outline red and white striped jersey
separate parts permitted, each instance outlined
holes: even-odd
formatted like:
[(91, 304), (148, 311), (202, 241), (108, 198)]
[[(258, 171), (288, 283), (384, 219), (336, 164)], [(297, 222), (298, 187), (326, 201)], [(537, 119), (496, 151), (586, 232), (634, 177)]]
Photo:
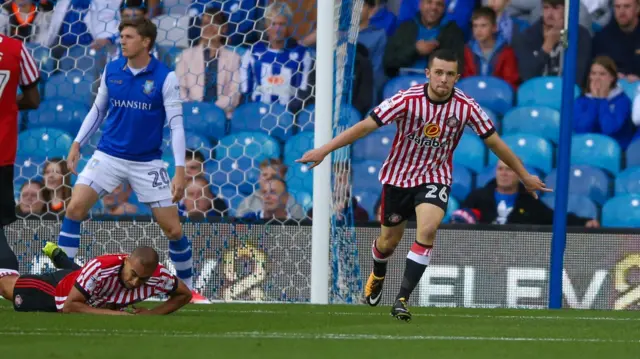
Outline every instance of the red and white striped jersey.
[(426, 83), (399, 92), (392, 97), (384, 101), (372, 111), (371, 116), (381, 127), (396, 122), (397, 129), (390, 153), (380, 170), (379, 177), (381, 183), (406, 188), (414, 187), (427, 183), (436, 183), (451, 186), (452, 180), (452, 163), (453, 153), (464, 131), (465, 126), (469, 126), (482, 138), (486, 138), (495, 132), (494, 125), (488, 116), (475, 101), (455, 87), (450, 99), (440, 102), (433, 101), (428, 98)]
[(11, 165), (14, 163), (16, 153), (18, 126), (18, 106), (16, 101), (18, 87), (26, 88), (36, 86), (40, 78), (39, 70), (37, 64), (24, 44), (20, 41), (0, 34), (0, 144), (2, 144), (2, 151), (0, 151), (0, 166)]
[(124, 259), (128, 256), (124, 254), (111, 254), (97, 257), (85, 264), (82, 268), (67, 275), (56, 287), (56, 306), (59, 312), (63, 309), (65, 300), (74, 286), (87, 297), (87, 304), (98, 308), (108, 306), (122, 307), (142, 301), (156, 295), (173, 293), (178, 287), (178, 279), (163, 265), (159, 264), (152, 276), (148, 281), (138, 288), (134, 289), (128, 289), (123, 285), (120, 275), (124, 265)]

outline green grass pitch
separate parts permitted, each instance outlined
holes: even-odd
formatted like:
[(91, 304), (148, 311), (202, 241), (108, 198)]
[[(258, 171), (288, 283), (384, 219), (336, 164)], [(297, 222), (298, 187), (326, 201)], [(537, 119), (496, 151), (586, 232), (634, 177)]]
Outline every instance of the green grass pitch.
[(389, 308), (339, 305), (324, 306), (277, 304), (228, 304), (192, 305), (170, 316), (158, 317), (114, 317), (33, 313), (16, 313), (5, 301), (0, 303), (0, 358), (45, 358), (89, 358), (93, 359), (164, 358), (198, 359), (203, 358), (330, 358), (432, 358), (436, 359), (553, 358), (601, 359), (640, 358), (640, 312), (471, 309), (413, 308), (414, 318), (411, 323), (399, 322), (389, 316)]

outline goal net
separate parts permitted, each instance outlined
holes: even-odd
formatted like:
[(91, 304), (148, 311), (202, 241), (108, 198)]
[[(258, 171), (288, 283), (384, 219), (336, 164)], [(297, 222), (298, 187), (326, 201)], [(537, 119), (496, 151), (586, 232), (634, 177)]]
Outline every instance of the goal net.
[[(34, 3), (32, 22), (18, 26), (6, 25), (6, 34), (23, 39), (38, 63), (42, 78), (40, 86), (42, 98), (40, 109), (20, 114), (19, 146), (15, 170), (15, 197), (19, 220), (6, 229), (8, 240), (18, 255), (24, 274), (51, 270), (53, 266), (39, 251), (46, 241), (55, 241), (77, 176), (69, 172), (64, 159), (83, 120), (91, 106), (105, 65), (120, 56), (118, 25), (124, 18), (147, 16), (158, 26), (158, 36), (151, 52), (159, 60), (174, 70), (180, 81), (187, 145), (187, 190), (179, 208), (186, 236), (192, 241), (196, 290), (212, 300), (237, 301), (279, 301), (308, 302), (310, 298), (312, 200), (320, 196), (332, 198), (330, 284), (331, 302), (356, 303), (362, 289), (352, 207), (350, 148), (345, 148), (333, 154), (332, 193), (313, 193), (313, 170), (294, 161), (314, 146), (315, 51), (311, 35), (315, 30), (315, 0), (193, 0), (112, 0), (100, 2), (60, 0)], [(80, 252), (75, 260), (80, 263), (103, 253), (128, 252), (139, 245), (151, 245), (158, 249), (164, 264), (174, 269), (168, 257), (168, 243), (146, 205), (140, 203), (126, 182), (96, 204), (82, 227)], [(332, 131), (337, 134), (366, 115), (350, 106), (356, 43), (362, 0), (335, 0), (334, 29), (318, 29), (335, 33)], [(82, 149), (81, 171), (97, 148), (100, 131)], [(162, 154), (170, 177), (174, 171), (168, 127)]]

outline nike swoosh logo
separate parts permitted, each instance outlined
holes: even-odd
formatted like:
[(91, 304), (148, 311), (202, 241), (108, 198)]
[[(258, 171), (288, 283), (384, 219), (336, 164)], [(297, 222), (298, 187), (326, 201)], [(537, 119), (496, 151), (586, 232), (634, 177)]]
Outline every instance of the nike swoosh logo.
[(381, 294), (383, 293), (380, 292), (377, 297), (371, 297), (369, 298), (369, 302), (372, 304), (377, 304), (381, 298)]

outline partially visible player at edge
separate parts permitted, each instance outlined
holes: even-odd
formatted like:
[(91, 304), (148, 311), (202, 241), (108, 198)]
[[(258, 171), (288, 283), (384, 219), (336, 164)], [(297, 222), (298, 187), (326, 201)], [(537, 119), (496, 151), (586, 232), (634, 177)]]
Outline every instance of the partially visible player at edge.
[(392, 317), (408, 321), (412, 319), (406, 303), (429, 263), (437, 230), (446, 212), (452, 179), (452, 156), (466, 125), (470, 126), (499, 158), (517, 173), (527, 190), (537, 199), (536, 191), (551, 192), (539, 178), (528, 173), (522, 163), (496, 133), (493, 123), (477, 103), (453, 86), (459, 78), (457, 57), (449, 49), (436, 50), (430, 57), (426, 71), (428, 83), (414, 86), (406, 90), (402, 90), (376, 107), (369, 117), (348, 129), (321, 147), (307, 152), (297, 162), (312, 163), (311, 168), (315, 167), (331, 152), (364, 137), (379, 127), (395, 122), (397, 130), (390, 153), (380, 171), (379, 177), (383, 185), (381, 207), (381, 234), (372, 244), (373, 268), (365, 288), (365, 298), (369, 305), (376, 306), (380, 300), (388, 261), (403, 236), (407, 220), (415, 211), (417, 222), (416, 238), (407, 256), (402, 284), (391, 311)]
[[(13, 303), (14, 310), (20, 312), (47, 312), (80, 313), (104, 315), (127, 315), (136, 314), (159, 315), (169, 314), (188, 304), (192, 296), (190, 289), (166, 268), (159, 263), (157, 251), (150, 247), (138, 247), (130, 254), (112, 254), (99, 256), (89, 261), (82, 267), (73, 262), (55, 243), (48, 242), (43, 251), (59, 270), (37, 275), (20, 275), (18, 271), (17, 258), (11, 249), (0, 253), (0, 295)], [(134, 308), (130, 311), (126, 311), (128, 306), (145, 300), (156, 295), (168, 295), (168, 300), (152, 309)], [(5, 239), (0, 237), (0, 245), (8, 247)]]
[[(17, 150), (18, 130), (18, 112), (22, 110), (35, 109), (39, 107), (40, 97), (37, 85), (40, 79), (38, 67), (28, 50), (21, 41), (0, 34), (0, 167), (0, 253), (11, 249), (2, 245), (5, 240), (4, 228), (16, 220), (14, 192), (14, 164)], [(19, 88), (23, 91), (21, 95), (17, 94)]]
[[(169, 256), (175, 267), (177, 276), (192, 290), (192, 251), (190, 241), (183, 235), (176, 204), (184, 197), (185, 181), (185, 139), (179, 85), (175, 73), (148, 53), (153, 48), (157, 34), (156, 25), (146, 18), (136, 18), (123, 20), (119, 26), (123, 57), (108, 63), (102, 76), (96, 99), (89, 113), (84, 120), (67, 157), (68, 166), (75, 174), (80, 154), (80, 147), (86, 144), (104, 122), (103, 133), (96, 151), (78, 177), (59, 235), (58, 244), (70, 258), (74, 258), (79, 250), (81, 221), (86, 218), (90, 210), (102, 195), (112, 192), (117, 186), (126, 181), (130, 184), (140, 201), (150, 206), (154, 217), (169, 240)], [(165, 120), (171, 129), (171, 141), (175, 164), (175, 175), (171, 183), (162, 160), (162, 139)], [(196, 302), (208, 302), (205, 298), (194, 292), (193, 297)]]

